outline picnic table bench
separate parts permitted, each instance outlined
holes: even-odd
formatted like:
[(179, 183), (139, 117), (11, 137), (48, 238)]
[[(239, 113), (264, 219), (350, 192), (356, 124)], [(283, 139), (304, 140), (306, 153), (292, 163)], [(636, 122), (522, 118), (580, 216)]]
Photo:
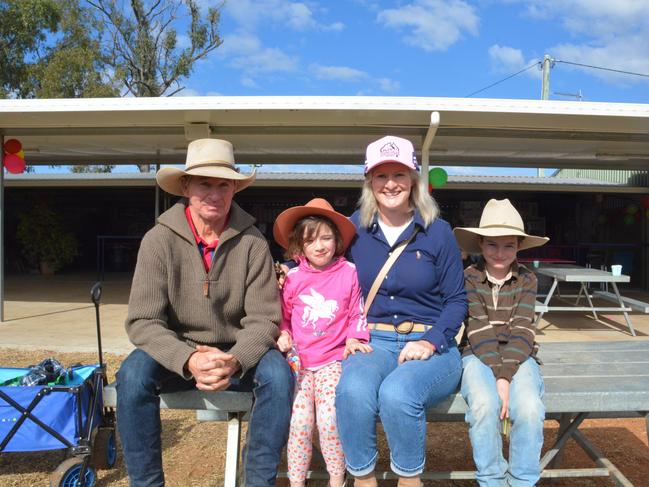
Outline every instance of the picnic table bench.
[[(633, 485), (598, 448), (578, 430), (586, 418), (608, 418), (641, 416), (645, 418), (649, 439), (649, 341), (635, 340), (633, 341), (542, 343), (540, 350), (545, 386), (546, 419), (558, 420), (559, 432), (556, 440), (541, 459), (542, 478), (610, 476), (617, 486)], [(161, 408), (197, 410), (199, 420), (228, 421), (224, 486), (231, 487), (237, 486), (240, 449), (241, 424), (252, 405), (251, 393), (225, 392), (207, 393), (196, 390), (161, 394)], [(570, 437), (595, 461), (595, 468), (553, 468), (552, 462), (556, 460)], [(427, 421), (463, 421), (467, 406), (460, 394), (456, 393), (427, 413)], [(475, 471), (431, 472), (425, 471), (422, 479), (475, 479)], [(114, 407), (116, 403), (115, 387), (111, 384), (104, 389), (105, 405)], [(321, 479), (327, 478), (326, 472), (311, 471), (308, 478)], [(379, 472), (379, 479), (395, 478), (391, 472)]]

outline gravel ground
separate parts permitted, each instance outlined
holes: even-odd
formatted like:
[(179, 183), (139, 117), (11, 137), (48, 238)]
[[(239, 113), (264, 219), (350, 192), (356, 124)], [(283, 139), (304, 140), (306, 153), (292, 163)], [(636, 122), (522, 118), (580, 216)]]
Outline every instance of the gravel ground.
[[(168, 486), (216, 486), (224, 484), (222, 474), (225, 458), (226, 427), (222, 423), (197, 423), (193, 412), (163, 411), (163, 459)], [(636, 486), (649, 485), (649, 449), (644, 419), (586, 421), (582, 430)], [(473, 469), (466, 427), (463, 423), (438, 423), (430, 426), (427, 450), (427, 467), (432, 470)], [(49, 484), (49, 475), (66, 456), (64, 451), (0, 454), (0, 487), (44, 486)], [(55, 357), (66, 365), (78, 362), (93, 363), (97, 362), (96, 354), (76, 353), (54, 353), (43, 350), (29, 352), (0, 348), (0, 364), (4, 367), (24, 367), (51, 356)], [(119, 458), (115, 469), (98, 472), (97, 486), (128, 486), (124, 462)], [(587, 456), (571, 441), (565, 454), (563, 467), (590, 467), (594, 466)], [(571, 479), (551, 482), (545, 479), (538, 485), (567, 486), (610, 486), (614, 483), (607, 479)], [(105, 356), (110, 381), (119, 365), (120, 357), (109, 354)], [(557, 427), (555, 422), (546, 422), (545, 439), (547, 448), (556, 436)], [(425, 482), (431, 486), (471, 486), (472, 482), (463, 481)], [(381, 468), (386, 469), (387, 448), (381, 438)], [(380, 486), (396, 485), (394, 481), (383, 481)], [(286, 485), (284, 480), (277, 485)]]

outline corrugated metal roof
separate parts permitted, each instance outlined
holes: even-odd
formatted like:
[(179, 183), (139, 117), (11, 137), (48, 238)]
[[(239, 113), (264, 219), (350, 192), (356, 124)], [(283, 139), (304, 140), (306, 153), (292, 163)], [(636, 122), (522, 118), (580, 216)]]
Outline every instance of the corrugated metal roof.
[(565, 168), (567, 169), (559, 169), (552, 175), (557, 178), (569, 178), (573, 179), (580, 178), (586, 178), (594, 180), (607, 181), (618, 184), (649, 187), (649, 171), (633, 170), (597, 169)]
[(17, 137), (22, 140), (28, 164), (92, 164), (179, 163), (183, 161), (188, 140), (209, 136), (226, 138), (234, 144), (238, 163), (358, 164), (363, 162), (365, 148), (369, 142), (389, 133), (410, 138), (419, 154), (434, 112), (440, 114), (440, 125), (429, 152), (431, 159), (442, 165), (521, 167), (557, 167), (644, 168), (649, 165), (649, 104), (599, 103), (570, 101), (413, 97), (191, 97), (31, 100), (0, 100), (0, 133), (8, 137)]

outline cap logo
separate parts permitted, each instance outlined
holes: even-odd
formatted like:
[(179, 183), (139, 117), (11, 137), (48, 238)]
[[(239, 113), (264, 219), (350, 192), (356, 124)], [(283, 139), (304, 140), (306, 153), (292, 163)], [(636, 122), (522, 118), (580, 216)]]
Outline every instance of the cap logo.
[(393, 142), (390, 142), (381, 147), (380, 152), (381, 157), (385, 158), (398, 157), (399, 155), (399, 149), (397, 145)]

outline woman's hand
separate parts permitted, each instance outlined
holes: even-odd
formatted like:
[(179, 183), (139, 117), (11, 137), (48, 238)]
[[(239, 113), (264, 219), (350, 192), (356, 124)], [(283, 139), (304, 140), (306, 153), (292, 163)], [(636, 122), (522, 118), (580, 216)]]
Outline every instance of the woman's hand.
[(285, 331), (282, 331), (277, 341), (277, 346), (280, 352), (285, 353), (289, 351), (293, 345), (291, 337), (289, 333)]
[(499, 397), (500, 397), (502, 404), (500, 415), (500, 419), (502, 420), (506, 417), (509, 417), (508, 411), (509, 399), (510, 383), (507, 379), (499, 378), (496, 383), (497, 391)]
[(433, 355), (436, 350), (434, 345), (425, 340), (421, 340), (417, 341), (412, 341), (407, 343), (401, 352), (398, 359), (398, 363), (401, 364), (406, 361), (415, 360), (426, 360)]
[(345, 348), (343, 354), (343, 359), (346, 359), (350, 354), (353, 355), (357, 352), (368, 353), (373, 351), (372, 347), (368, 344), (362, 342), (357, 339), (353, 338), (348, 338), (346, 341)]

